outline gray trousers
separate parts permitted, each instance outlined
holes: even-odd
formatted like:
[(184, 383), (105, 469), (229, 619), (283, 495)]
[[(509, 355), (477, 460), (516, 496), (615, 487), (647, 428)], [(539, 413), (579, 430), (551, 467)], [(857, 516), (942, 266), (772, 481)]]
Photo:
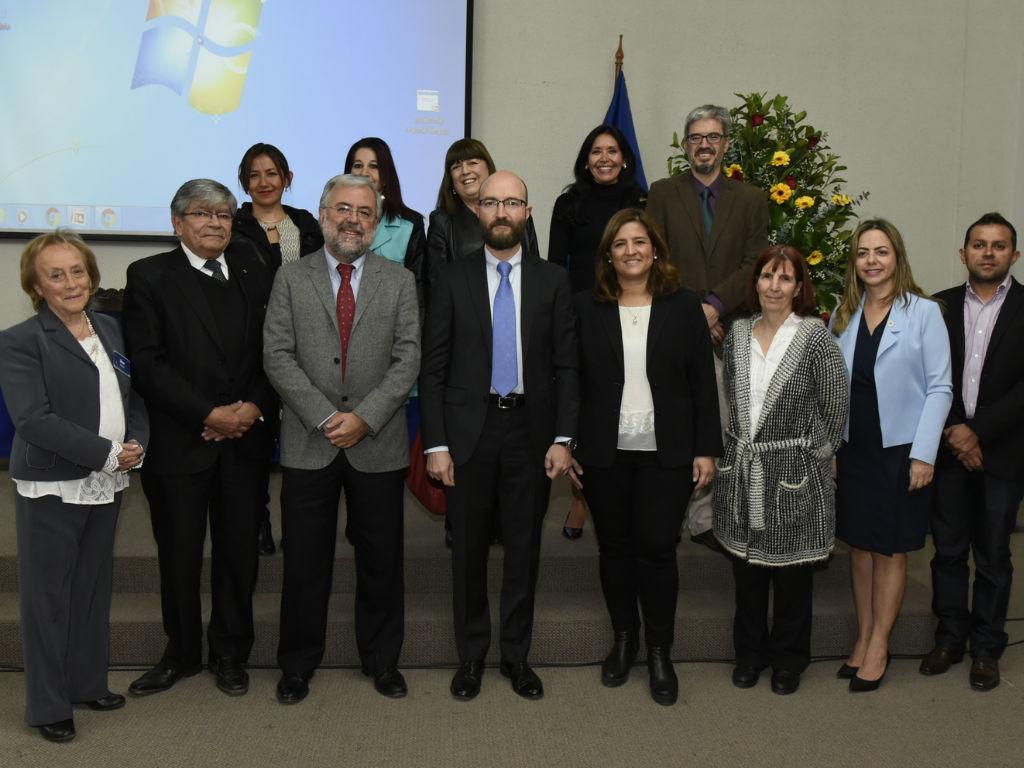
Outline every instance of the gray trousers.
[(21, 631), (26, 690), (26, 723), (32, 727), (72, 718), (72, 704), (96, 699), (108, 695), (109, 621), (112, 585), (113, 541), (121, 495), (117, 494), (114, 503), (102, 505), (65, 504), (56, 495), (32, 499), (15, 494)]
[[(713, 509), (712, 486), (710, 485), (704, 489), (694, 492), (688, 505), (685, 526), (691, 536), (700, 534), (710, 530), (712, 526)], [(722, 361), (717, 354), (713, 356), (715, 370), (720, 412), (720, 418), (723, 435), (729, 424), (729, 405), (724, 383), (724, 366)]]

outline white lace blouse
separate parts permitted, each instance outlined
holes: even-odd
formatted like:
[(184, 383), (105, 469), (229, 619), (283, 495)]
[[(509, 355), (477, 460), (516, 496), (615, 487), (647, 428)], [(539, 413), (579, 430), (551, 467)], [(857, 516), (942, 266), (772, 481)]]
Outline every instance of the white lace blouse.
[(620, 323), (624, 357), (624, 382), (620, 410), (617, 448), (621, 450), (644, 451), (657, 451), (655, 435), (653, 399), (646, 371), (646, 349), (651, 306), (639, 307), (619, 307)]
[(64, 503), (95, 505), (112, 503), (116, 493), (125, 489), (129, 485), (127, 472), (117, 471), (117, 459), (125, 433), (125, 417), (120, 390), (113, 366), (97, 335), (93, 333), (79, 342), (99, 371), (99, 395), (100, 407), (99, 436), (111, 440), (111, 448), (102, 471), (92, 471), (87, 477), (73, 480), (45, 481), (31, 481), (15, 479), (17, 493), (23, 497), (34, 498), (51, 495), (59, 496)]

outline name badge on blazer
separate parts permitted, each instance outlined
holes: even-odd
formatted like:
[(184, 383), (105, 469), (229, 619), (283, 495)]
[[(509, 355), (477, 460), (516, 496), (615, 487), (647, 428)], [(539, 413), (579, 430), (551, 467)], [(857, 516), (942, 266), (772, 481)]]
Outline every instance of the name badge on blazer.
[(115, 369), (124, 375), (130, 378), (131, 376), (131, 361), (121, 353), (114, 350), (113, 357), (113, 365)]

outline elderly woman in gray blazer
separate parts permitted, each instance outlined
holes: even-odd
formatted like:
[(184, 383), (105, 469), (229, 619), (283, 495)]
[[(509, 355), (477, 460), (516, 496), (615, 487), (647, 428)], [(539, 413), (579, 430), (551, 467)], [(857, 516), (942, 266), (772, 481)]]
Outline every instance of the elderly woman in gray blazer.
[(102, 711), (124, 706), (124, 696), (110, 693), (107, 682), (113, 539), (123, 489), (128, 486), (127, 471), (141, 464), (149, 428), (142, 400), (131, 390), (131, 370), (118, 324), (114, 319), (85, 310), (100, 281), (94, 254), (76, 234), (60, 230), (33, 239), (21, 254), (21, 284), (37, 312), (35, 316), (0, 333), (0, 385), (16, 429), (10, 460), (10, 476), (14, 480), (23, 657), (27, 695), (26, 722), (50, 741), (68, 741), (76, 735), (71, 708), (78, 703)]
[[(765, 250), (755, 263), (747, 304), (761, 313), (733, 323), (723, 349), (730, 418), (725, 450), (715, 478), (713, 532), (732, 559), (736, 591), (734, 685), (743, 689), (755, 686), (763, 668), (772, 666), (771, 688), (777, 695), (795, 693), (810, 658), (813, 564), (827, 559), (834, 545), (835, 503), (831, 463), (848, 410), (847, 380), (842, 355), (822, 321), (815, 315), (814, 287), (802, 255), (790, 246), (775, 245)], [(774, 588), (774, 615), (770, 633), (767, 623), (770, 588)]]

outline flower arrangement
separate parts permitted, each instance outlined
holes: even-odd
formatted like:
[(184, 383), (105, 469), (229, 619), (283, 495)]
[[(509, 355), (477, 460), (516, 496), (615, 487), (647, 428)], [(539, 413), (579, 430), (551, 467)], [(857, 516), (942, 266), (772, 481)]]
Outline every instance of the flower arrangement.
[[(764, 93), (736, 94), (743, 102), (729, 111), (733, 120), (729, 136), (730, 145), (724, 159), (723, 173), (730, 178), (755, 184), (764, 190), (769, 200), (769, 242), (793, 245), (804, 254), (815, 284), (819, 310), (829, 314), (839, 302), (848, 256), (848, 243), (853, 227), (848, 225), (857, 217), (853, 209), (868, 197), (867, 191), (850, 197), (842, 190), (847, 181), (839, 175), (847, 169), (827, 145), (828, 134), (805, 122), (806, 112), (793, 112), (786, 96), (778, 95), (768, 99)], [(690, 168), (678, 134), (674, 133), (671, 146), (679, 152), (668, 158), (668, 172), (672, 176)]]

